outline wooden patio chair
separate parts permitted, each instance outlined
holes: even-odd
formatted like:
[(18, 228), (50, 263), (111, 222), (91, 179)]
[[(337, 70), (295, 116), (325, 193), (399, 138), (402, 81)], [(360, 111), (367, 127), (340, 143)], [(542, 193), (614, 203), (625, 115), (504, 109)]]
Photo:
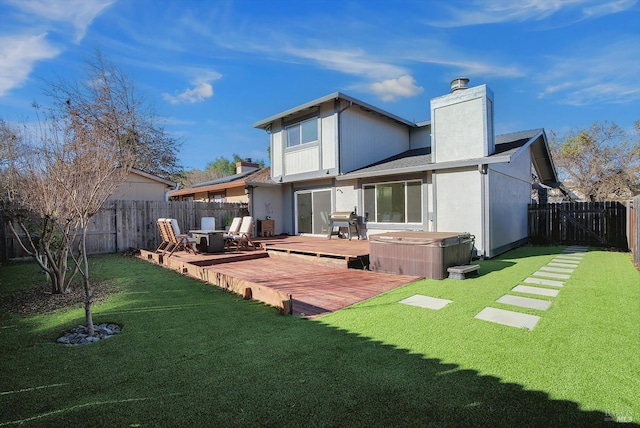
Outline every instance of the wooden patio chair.
[(167, 240), (167, 244), (160, 249), (163, 255), (168, 252), (173, 251), (178, 244), (177, 239), (172, 235), (174, 235), (169, 218), (163, 218), (158, 220), (158, 226), (161, 231), (161, 235), (163, 235), (163, 240)]
[(179, 226), (176, 219), (165, 219), (165, 228), (173, 245), (171, 249), (168, 257), (170, 257), (175, 251), (182, 250), (196, 254), (197, 252), (195, 248), (196, 239), (189, 236), (185, 234), (181, 234)]
[(235, 247), (236, 251), (240, 251), (242, 249), (255, 249), (259, 247), (251, 239), (253, 228), (253, 218), (250, 216), (246, 216), (242, 218), (241, 225), (239, 229), (237, 234), (230, 234), (226, 236), (226, 246), (228, 250)]
[(234, 236), (238, 235), (242, 222), (242, 217), (234, 217), (230, 226), (228, 230), (224, 235), (224, 243), (225, 249), (228, 249), (229, 245), (232, 241)]
[(157, 223), (158, 228), (161, 238), (162, 242), (158, 247), (155, 252), (158, 253), (164, 253), (168, 247), (172, 244), (171, 239), (165, 228), (165, 224), (166, 218), (158, 218)]

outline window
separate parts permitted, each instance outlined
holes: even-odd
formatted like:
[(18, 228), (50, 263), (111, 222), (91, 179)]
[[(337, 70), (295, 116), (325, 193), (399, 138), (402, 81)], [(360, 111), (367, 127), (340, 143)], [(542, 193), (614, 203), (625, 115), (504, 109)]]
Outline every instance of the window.
[(318, 140), (318, 118), (314, 118), (290, 126), (286, 128), (287, 138), (287, 147), (292, 147), (313, 142)]
[(364, 208), (368, 215), (370, 221), (382, 223), (422, 223), (422, 212), (421, 181), (409, 181), (405, 182), (382, 183), (364, 186)]

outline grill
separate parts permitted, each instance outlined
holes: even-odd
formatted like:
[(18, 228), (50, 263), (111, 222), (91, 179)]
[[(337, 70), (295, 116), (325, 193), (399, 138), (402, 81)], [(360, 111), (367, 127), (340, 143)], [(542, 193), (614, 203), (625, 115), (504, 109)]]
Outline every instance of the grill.
[[(328, 238), (330, 239), (332, 235), (336, 235), (341, 236), (340, 228), (346, 228), (348, 232), (348, 239), (351, 240), (353, 231), (356, 231), (356, 235), (360, 240), (360, 235), (358, 225), (358, 219), (357, 215), (353, 212), (345, 211), (335, 212), (330, 215), (329, 222), (329, 231)], [(334, 228), (338, 228), (338, 230), (334, 232)]]

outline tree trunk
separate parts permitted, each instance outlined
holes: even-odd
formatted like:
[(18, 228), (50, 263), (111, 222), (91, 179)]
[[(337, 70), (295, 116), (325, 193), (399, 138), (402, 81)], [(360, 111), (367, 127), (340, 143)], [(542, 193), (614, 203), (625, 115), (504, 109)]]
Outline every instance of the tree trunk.
[(85, 292), (85, 316), (87, 327), (87, 333), (92, 336), (95, 334), (92, 316), (92, 312), (91, 308), (92, 302), (92, 292), (89, 280), (89, 270), (86, 246), (87, 223), (88, 224), (87, 219), (82, 219), (81, 255), (82, 259), (82, 272), (83, 284)]

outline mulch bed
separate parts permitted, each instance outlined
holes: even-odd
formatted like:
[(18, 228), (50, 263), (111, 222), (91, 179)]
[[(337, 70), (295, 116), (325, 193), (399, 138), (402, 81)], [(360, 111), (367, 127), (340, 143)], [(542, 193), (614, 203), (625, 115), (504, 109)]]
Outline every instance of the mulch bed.
[[(45, 313), (64, 308), (74, 307), (83, 308), (85, 296), (84, 289), (80, 284), (74, 285), (71, 292), (64, 294), (51, 294), (51, 286), (47, 283), (41, 283), (29, 289), (17, 292), (10, 296), (0, 300), (0, 308), (7, 311), (23, 315), (30, 315), (40, 313)], [(104, 300), (110, 295), (117, 293), (118, 290), (104, 282), (97, 282), (92, 284), (93, 302), (94, 303)]]

